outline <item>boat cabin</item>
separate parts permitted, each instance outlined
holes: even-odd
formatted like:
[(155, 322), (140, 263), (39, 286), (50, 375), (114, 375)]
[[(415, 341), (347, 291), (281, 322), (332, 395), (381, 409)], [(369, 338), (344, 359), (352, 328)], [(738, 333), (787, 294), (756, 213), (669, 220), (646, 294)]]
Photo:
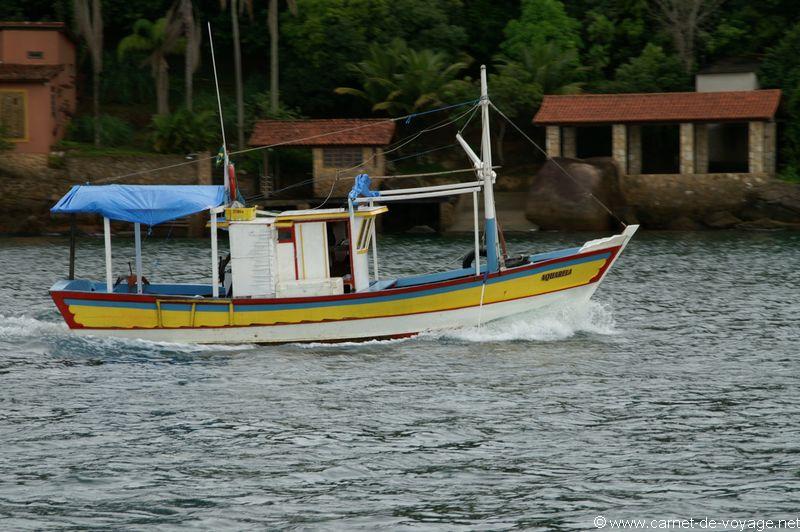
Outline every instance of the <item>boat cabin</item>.
[(377, 256), (375, 222), (377, 216), (388, 211), (386, 206), (366, 206), (354, 210), (352, 214), (345, 209), (299, 210), (271, 214), (264, 212), (247, 220), (220, 220), (219, 225), (227, 227), (230, 244), (230, 255), (221, 273), (226, 296), (237, 298), (282, 298), (337, 295), (369, 289), (370, 283), (370, 247), (373, 254), (373, 278), (377, 279)]

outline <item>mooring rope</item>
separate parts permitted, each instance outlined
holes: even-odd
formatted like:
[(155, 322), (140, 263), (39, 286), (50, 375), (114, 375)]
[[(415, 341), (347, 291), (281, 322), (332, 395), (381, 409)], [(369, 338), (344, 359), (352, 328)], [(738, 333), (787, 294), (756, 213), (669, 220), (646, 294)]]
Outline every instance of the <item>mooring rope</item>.
[(528, 135), (518, 126), (490, 101), (490, 106), (527, 140), (549, 160), (566, 176), (571, 180), (618, 222), (620, 223), (623, 228), (627, 226), (607, 205), (589, 190), (573, 176), (560, 164), (552, 157)]
[[(382, 120), (329, 132), (322, 133), (305, 137), (288, 140), (268, 145), (252, 147), (229, 152), (230, 156), (248, 153), (255, 151), (288, 145), (353, 131), (374, 126), (385, 123), (392, 123), (405, 120), (408, 121), (416, 117), (459, 107), (470, 104), (475, 105), (478, 100), (469, 100), (463, 102), (429, 110), (424, 112), (412, 113), (394, 118), (389, 118)], [(87, 182), (87, 184), (107, 183), (130, 177), (157, 172), (216, 159), (217, 155), (191, 159), (190, 160), (161, 167), (118, 175)]]

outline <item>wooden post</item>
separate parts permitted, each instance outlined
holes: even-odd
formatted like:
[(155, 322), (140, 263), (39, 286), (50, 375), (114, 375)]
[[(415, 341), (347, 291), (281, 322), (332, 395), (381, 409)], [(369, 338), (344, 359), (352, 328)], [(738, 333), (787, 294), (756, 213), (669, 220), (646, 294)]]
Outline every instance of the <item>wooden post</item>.
[(76, 215), (71, 213), (70, 218), (70, 238), (69, 261), (69, 265), (68, 280), (75, 280), (75, 262), (76, 240)]
[(113, 293), (112, 264), (111, 239), (110, 219), (104, 216), (104, 235), (105, 257), (106, 273), (107, 293)]
[[(377, 216), (373, 216), (371, 220), (370, 229), (370, 236), (372, 243), (372, 250), (373, 266), (375, 281), (377, 282), (379, 279), (379, 266), (376, 234), (375, 223)], [(370, 200), (369, 205), (371, 209), (374, 205), (374, 202)], [(366, 223), (367, 219), (363, 222)]]
[(474, 228), (475, 264), (475, 272), (476, 276), (480, 276), (480, 245), (479, 222), (478, 197), (477, 191), (472, 191), (473, 201)]
[(210, 209), (211, 221), (210, 225), (211, 233), (211, 249), (212, 271), (212, 295), (215, 299), (219, 297), (219, 287), (218, 254), (217, 231), (217, 214), (214, 209)]
[(142, 273), (142, 260), (141, 237), (141, 230), (140, 223), (134, 223), (135, 255), (136, 274), (137, 290), (137, 294), (143, 294)]

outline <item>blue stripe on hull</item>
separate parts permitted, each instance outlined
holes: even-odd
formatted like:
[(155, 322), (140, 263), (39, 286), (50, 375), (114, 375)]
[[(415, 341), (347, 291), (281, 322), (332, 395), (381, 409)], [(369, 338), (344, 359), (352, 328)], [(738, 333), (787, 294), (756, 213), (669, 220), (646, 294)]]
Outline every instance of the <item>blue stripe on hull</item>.
[[(394, 294), (387, 294), (383, 296), (322, 301), (290, 303), (260, 304), (251, 305), (234, 303), (236, 312), (249, 312), (289, 310), (347, 305), (376, 303), (442, 294), (480, 286), (484, 280), (480, 279), (467, 283), (462, 283), (420, 291)], [(533, 276), (552, 270), (556, 270), (588, 262), (608, 259), (612, 253), (608, 252), (574, 259), (551, 265), (543, 266), (512, 273), (505, 273), (501, 276), (487, 279), (487, 284), (494, 284), (524, 277)], [(75, 305), (105, 307), (116, 307), (155, 310), (155, 303), (144, 303), (121, 301), (90, 300), (74, 299), (65, 299), (66, 305)], [(229, 312), (228, 305), (200, 303), (200, 299), (196, 305), (196, 312)], [(169, 311), (186, 311), (191, 309), (192, 304), (161, 302), (161, 309)]]

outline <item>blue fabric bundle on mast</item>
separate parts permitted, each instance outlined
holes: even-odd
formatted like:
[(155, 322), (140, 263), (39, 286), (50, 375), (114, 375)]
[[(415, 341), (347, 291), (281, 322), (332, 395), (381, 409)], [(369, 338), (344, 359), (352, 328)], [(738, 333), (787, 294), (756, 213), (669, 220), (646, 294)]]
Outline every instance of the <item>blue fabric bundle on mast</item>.
[(152, 226), (213, 208), (225, 203), (225, 190), (223, 186), (211, 185), (106, 185), (100, 186), (76, 185), (51, 208), (52, 214), (73, 213), (96, 213), (113, 220), (144, 224)]
[(363, 173), (356, 176), (354, 185), (348, 195), (349, 200), (354, 200), (360, 196), (365, 197), (376, 197), (380, 196), (380, 192), (370, 190), (371, 180), (368, 174)]

